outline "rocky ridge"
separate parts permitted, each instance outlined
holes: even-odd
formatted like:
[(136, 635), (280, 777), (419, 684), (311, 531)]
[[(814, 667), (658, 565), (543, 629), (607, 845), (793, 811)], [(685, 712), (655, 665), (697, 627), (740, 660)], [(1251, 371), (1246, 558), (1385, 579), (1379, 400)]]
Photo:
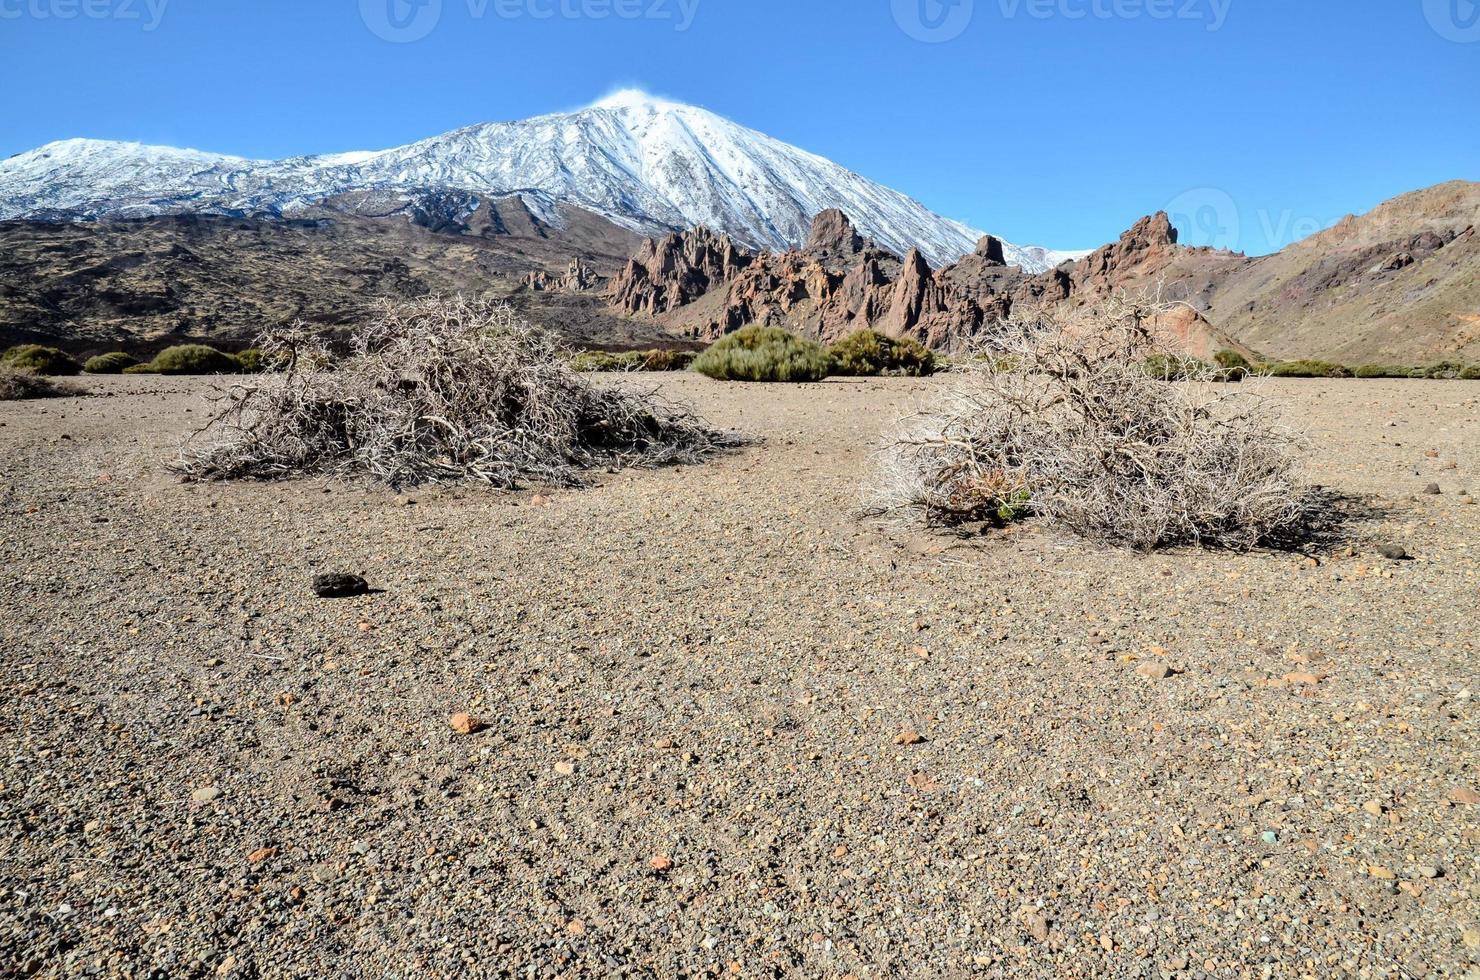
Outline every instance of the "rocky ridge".
[[(1080, 305), (1105, 297), (1132, 279), (1151, 277), (1177, 254), (1176, 233), (1165, 213), (1141, 220), (1118, 240), (1077, 261), (1036, 275), (1008, 263), (1004, 243), (992, 236), (982, 236), (973, 252), (946, 266), (934, 269), (918, 249), (911, 249), (902, 259), (863, 237), (844, 214), (836, 209), (819, 213), (804, 247), (780, 253), (752, 253), (704, 228), (648, 242), (612, 282), (608, 295), (616, 311), (630, 316), (655, 318), (671, 331), (707, 342), (750, 323), (783, 325), (823, 341), (832, 341), (859, 329), (874, 329), (891, 336), (911, 336), (939, 350), (966, 347), (1017, 309), (1072, 302)], [(1178, 317), (1177, 327), (1186, 346), (1204, 356), (1221, 346), (1239, 346), (1216, 332), (1191, 308)]]

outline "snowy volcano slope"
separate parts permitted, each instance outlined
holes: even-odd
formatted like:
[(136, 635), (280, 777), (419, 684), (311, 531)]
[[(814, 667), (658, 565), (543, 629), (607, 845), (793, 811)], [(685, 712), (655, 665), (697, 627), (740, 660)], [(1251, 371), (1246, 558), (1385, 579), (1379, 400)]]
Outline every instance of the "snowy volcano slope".
[[(782, 249), (804, 244), (814, 215), (828, 208), (840, 208), (864, 234), (899, 255), (916, 246), (937, 267), (972, 250), (982, 232), (932, 213), (918, 202), (826, 160), (700, 109), (626, 90), (581, 110), (510, 122), (477, 125), (390, 150), (263, 161), (172, 148), (90, 140), (66, 140), (0, 161), (0, 219), (88, 219), (196, 212), (288, 215), (330, 197), (357, 192), (413, 196), (428, 191), (460, 190), (496, 196), (518, 193), (553, 221), (552, 203), (566, 203), (603, 215), (621, 226), (646, 234), (705, 225), (753, 248)], [(1082, 254), (1006, 245), (1007, 260), (1037, 272)]]

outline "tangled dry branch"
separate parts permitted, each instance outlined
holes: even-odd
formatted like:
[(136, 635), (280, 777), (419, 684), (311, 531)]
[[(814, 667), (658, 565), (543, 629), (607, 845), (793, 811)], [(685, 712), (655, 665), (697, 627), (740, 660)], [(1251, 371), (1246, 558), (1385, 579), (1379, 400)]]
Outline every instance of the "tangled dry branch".
[(646, 467), (700, 461), (732, 442), (692, 414), (649, 393), (598, 384), (568, 368), (564, 352), (552, 335), (521, 320), (507, 305), (476, 299), (432, 297), (408, 302), (384, 303), (351, 335), (349, 357), (334, 359), (320, 337), (301, 325), (272, 331), (260, 341), (264, 362), (281, 370), (222, 392), (212, 420), (187, 443), (178, 467), (190, 479), (272, 479), (311, 474), (368, 478), (397, 487), (439, 482), (477, 481), (509, 489), (526, 480), (561, 486), (581, 485), (584, 471), (594, 468)]
[(1155, 356), (1174, 356), (1157, 326), (1166, 309), (1145, 301), (1120, 299), (1073, 316), (1048, 312), (1002, 325), (988, 352), (957, 376), (938, 404), (908, 420), (882, 455), (881, 472), (871, 494), (870, 509), (877, 513), (912, 514), (938, 525), (1031, 516), (1086, 537), (1143, 550), (1186, 543), (1245, 549), (1294, 535), (1312, 519), (1313, 496), (1302, 479), (1302, 436), (1282, 421), (1278, 406), (1260, 396), (1252, 385), (1232, 386), (1203, 381), (1173, 384), (1149, 376), (1145, 364)]
[(21, 370), (6, 366), (0, 366), (0, 401), (40, 399), (78, 396), (84, 394), (82, 389), (74, 385), (44, 377), (29, 371)]

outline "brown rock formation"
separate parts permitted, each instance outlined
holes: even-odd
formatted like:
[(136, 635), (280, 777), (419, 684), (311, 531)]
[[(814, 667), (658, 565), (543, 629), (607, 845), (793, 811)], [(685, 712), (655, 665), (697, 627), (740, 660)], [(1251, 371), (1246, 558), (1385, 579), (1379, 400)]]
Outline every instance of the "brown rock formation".
[(752, 262), (754, 256), (742, 249), (727, 237), (701, 227), (689, 231), (671, 234), (661, 239), (647, 241), (612, 283), (609, 294), (614, 307), (630, 315), (656, 317), (689, 303), (734, 277)]
[(587, 292), (597, 287), (601, 281), (601, 277), (580, 259), (576, 258), (570, 261), (564, 274), (557, 276), (543, 270), (532, 271), (525, 278), (525, 286), (535, 292), (552, 291), (574, 293)]
[(936, 271), (914, 250), (902, 260), (865, 240), (838, 210), (819, 214), (804, 248), (779, 254), (717, 256), (707, 231), (650, 242), (613, 285), (612, 299), (628, 314), (655, 317), (668, 331), (706, 341), (751, 322), (780, 325), (828, 342), (865, 326), (893, 336), (911, 335), (940, 350), (967, 347), (1013, 312), (1043, 306), (1094, 304), (1117, 292), (1153, 292), (1188, 305), (1166, 322), (1187, 351), (1205, 357), (1224, 347), (1276, 357), (1330, 356), (1355, 364), (1384, 359), (1418, 364), (1480, 351), (1480, 184), (1454, 182), (1393, 199), (1362, 218), (1349, 218), (1274, 255), (1253, 258), (1227, 251), (1178, 245), (1178, 233), (1164, 212), (1145, 217), (1111, 243), (1076, 262), (1033, 276), (1006, 264), (1002, 243), (987, 235), (972, 254)]

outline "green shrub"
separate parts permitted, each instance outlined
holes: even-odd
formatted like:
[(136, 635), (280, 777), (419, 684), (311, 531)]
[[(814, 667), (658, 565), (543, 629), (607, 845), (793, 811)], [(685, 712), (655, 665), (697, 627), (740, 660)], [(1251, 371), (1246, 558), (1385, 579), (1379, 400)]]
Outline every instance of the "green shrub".
[(851, 334), (830, 346), (828, 351), (832, 360), (831, 373), (847, 376), (862, 376), (893, 375), (922, 376), (932, 374), (936, 371), (935, 354), (918, 341), (909, 337), (893, 338), (872, 330), (864, 329)]
[(1156, 354), (1143, 361), (1143, 368), (1149, 376), (1163, 381), (1210, 380), (1220, 376), (1220, 372), (1207, 362), (1191, 356), (1171, 354)]
[(829, 374), (830, 356), (821, 345), (802, 339), (781, 328), (752, 325), (743, 328), (719, 340), (696, 358), (692, 366), (694, 370), (716, 379), (758, 382), (797, 382), (822, 380)]
[(191, 344), (170, 347), (159, 353), (150, 364), (151, 372), (166, 375), (200, 375), (241, 373), (241, 364), (235, 357), (205, 345)]
[(1461, 363), (1450, 361), (1443, 361), (1423, 369), (1423, 377), (1439, 380), (1453, 380), (1459, 378), (1467, 366)]
[(601, 351), (587, 351), (576, 354), (570, 361), (570, 367), (579, 372), (625, 372), (642, 371), (661, 372), (685, 370), (692, 363), (696, 356), (693, 352), (655, 349), (644, 352), (634, 351), (616, 353)]
[(234, 355), (243, 373), (260, 373), (267, 368), (262, 351), (257, 348), (249, 348)]
[(1353, 372), (1354, 377), (1368, 379), (1395, 378), (1406, 378), (1410, 376), (1413, 369), (1407, 367), (1391, 365), (1369, 364), (1357, 367)]
[(1460, 372), (1459, 379), (1464, 380), (1480, 380), (1480, 365), (1469, 365)]
[(644, 356), (643, 370), (656, 372), (683, 371), (688, 369), (696, 359), (698, 355), (693, 351), (659, 349), (646, 352)]
[(1274, 377), (1299, 378), (1349, 378), (1353, 376), (1350, 370), (1341, 365), (1319, 360), (1302, 359), (1300, 360), (1276, 362), (1262, 366), (1264, 373)]
[(123, 369), (122, 374), (127, 375), (136, 375), (153, 374), (158, 373), (153, 364), (148, 362), (131, 365)]
[(124, 352), (113, 352), (89, 358), (83, 366), (83, 371), (88, 374), (110, 375), (123, 373), (126, 369), (138, 363), (136, 359)]
[(81, 367), (76, 360), (64, 352), (56, 348), (33, 344), (12, 347), (0, 355), (0, 363), (19, 371), (45, 376), (72, 376), (80, 373)]
[(570, 360), (570, 366), (575, 370), (582, 373), (597, 372), (626, 372), (642, 370), (643, 356), (640, 352), (627, 352), (617, 353), (602, 351), (586, 351), (577, 354)]
[(1215, 353), (1214, 362), (1226, 380), (1240, 381), (1248, 377), (1254, 370), (1253, 365), (1239, 352), (1226, 349)]

